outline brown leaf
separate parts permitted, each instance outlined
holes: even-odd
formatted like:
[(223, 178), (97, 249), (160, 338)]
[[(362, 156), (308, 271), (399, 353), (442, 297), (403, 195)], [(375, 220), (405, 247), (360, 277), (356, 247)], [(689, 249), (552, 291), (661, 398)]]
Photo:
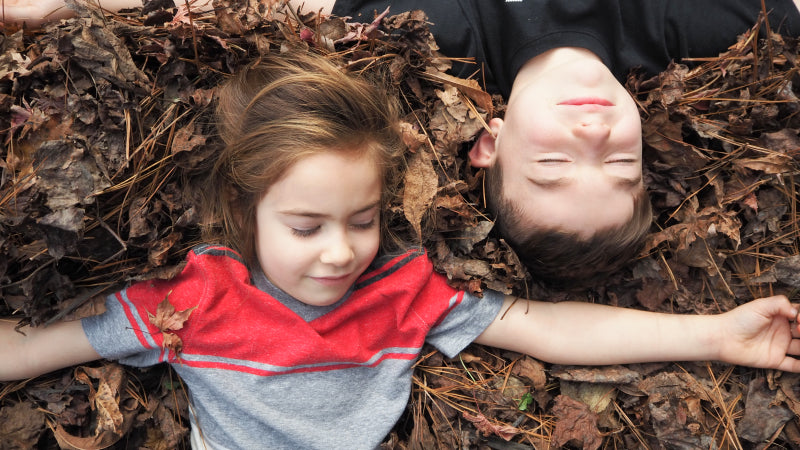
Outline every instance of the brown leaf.
[(159, 267), (165, 264), (170, 253), (174, 246), (179, 242), (182, 237), (182, 234), (178, 232), (172, 232), (167, 236), (154, 243), (148, 252), (148, 262), (154, 267)]
[(763, 376), (751, 381), (748, 386), (744, 415), (737, 424), (736, 429), (739, 436), (753, 443), (765, 442), (772, 436), (788, 421), (795, 417), (794, 413), (785, 406), (776, 402), (777, 391), (770, 391)]
[(563, 382), (560, 385), (562, 394), (579, 401), (587, 406), (591, 412), (599, 415), (608, 409), (610, 404), (617, 398), (617, 390), (613, 385), (605, 383), (585, 383)]
[(169, 301), (170, 291), (158, 306), (155, 316), (148, 311), (148, 315), (150, 322), (160, 330), (162, 335), (162, 346), (166, 349), (171, 350), (178, 358), (183, 346), (182, 339), (172, 332), (183, 328), (185, 322), (197, 307), (193, 307), (180, 311), (176, 311), (174, 307)]
[(510, 440), (519, 433), (519, 429), (508, 425), (500, 425), (493, 423), (485, 416), (481, 413), (473, 415), (465, 411), (463, 413), (463, 417), (473, 423), (479, 432), (486, 436), (496, 435), (508, 441)]
[(164, 348), (171, 350), (177, 355), (182, 351), (183, 346), (182, 339), (173, 333), (167, 332), (162, 332), (163, 343), (162, 344)]
[(558, 448), (566, 446), (569, 442), (575, 442), (585, 450), (593, 450), (599, 448), (602, 443), (602, 437), (597, 427), (598, 416), (591, 411), (587, 405), (564, 395), (560, 395), (555, 398), (555, 402), (552, 410), (557, 419), (556, 425), (552, 435), (551, 448)]
[(428, 154), (424, 151), (419, 152), (411, 155), (405, 179), (403, 202), (403, 207), (404, 215), (411, 225), (419, 238), (422, 239), (422, 220), (438, 191), (438, 177), (432, 166)]
[(203, 146), (206, 142), (206, 137), (197, 129), (196, 124), (192, 123), (179, 129), (174, 136), (171, 148), (173, 155), (183, 152), (189, 152), (198, 147)]
[[(118, 364), (108, 364), (98, 368), (88, 367), (81, 367), (76, 370), (76, 379), (91, 387), (90, 401), (98, 413), (98, 433), (108, 430), (116, 433), (120, 431), (123, 420), (119, 405), (119, 393), (126, 378), (124, 372)], [(95, 389), (90, 377), (98, 380), (97, 390)]]
[(476, 104), (491, 116), (493, 112), (493, 105), (491, 95), (486, 92), (481, 88), (476, 80), (469, 80), (456, 77), (442, 72), (432, 67), (426, 67), (423, 77), (432, 80), (444, 83), (455, 87), (476, 102)]
[(155, 315), (148, 311), (149, 322), (166, 334), (166, 332), (179, 330), (183, 328), (185, 322), (197, 306), (180, 311), (176, 311), (174, 307), (169, 300), (170, 291), (158, 306)]
[(674, 284), (667, 280), (647, 278), (642, 280), (642, 288), (636, 292), (636, 298), (639, 303), (650, 311), (657, 311), (663, 303), (675, 290)]
[(543, 364), (529, 356), (523, 356), (521, 359), (514, 363), (511, 373), (515, 375), (519, 376), (528, 380), (534, 390), (544, 389), (547, 383), (547, 374)]
[(180, 448), (184, 437), (188, 434), (188, 429), (176, 419), (174, 413), (164, 406), (164, 402), (159, 402), (154, 414), (158, 428), (161, 433), (158, 447), (152, 446), (148, 448)]
[(760, 171), (769, 174), (778, 174), (794, 172), (796, 169), (793, 158), (789, 155), (777, 153), (771, 153), (760, 158), (738, 159), (733, 161), (734, 166), (747, 168), (753, 170)]
[[(134, 411), (122, 411), (120, 398), (123, 388), (127, 382), (124, 370), (118, 364), (108, 363), (98, 368), (81, 366), (75, 370), (75, 379), (89, 386), (91, 406), (97, 413), (95, 430), (91, 436), (82, 437), (73, 435), (59, 423), (54, 430), (54, 434), (62, 449), (97, 450), (107, 448), (120, 440), (128, 431), (135, 415)], [(97, 388), (94, 383), (92, 379), (97, 380)]]
[(614, 366), (592, 367), (574, 366), (562, 366), (556, 365), (551, 370), (552, 376), (562, 380), (577, 382), (600, 383), (610, 383), (620, 385), (636, 384), (642, 381), (642, 377), (641, 373), (623, 366), (616, 365)]
[(45, 416), (43, 411), (32, 402), (21, 402), (10, 405), (4, 405), (0, 410), (0, 448), (6, 449), (29, 449), (36, 448), (40, 435), (45, 427)]

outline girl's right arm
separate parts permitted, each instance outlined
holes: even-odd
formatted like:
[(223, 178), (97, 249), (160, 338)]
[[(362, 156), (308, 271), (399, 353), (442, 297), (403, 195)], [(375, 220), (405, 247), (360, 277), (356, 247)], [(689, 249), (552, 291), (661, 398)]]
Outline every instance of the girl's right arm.
[(26, 326), (20, 329), (21, 333), (14, 329), (18, 321), (11, 319), (0, 319), (0, 381), (7, 381), (23, 379), (37, 376), (51, 371), (101, 358), (90, 344), (79, 321), (60, 322), (46, 327), (31, 328)]

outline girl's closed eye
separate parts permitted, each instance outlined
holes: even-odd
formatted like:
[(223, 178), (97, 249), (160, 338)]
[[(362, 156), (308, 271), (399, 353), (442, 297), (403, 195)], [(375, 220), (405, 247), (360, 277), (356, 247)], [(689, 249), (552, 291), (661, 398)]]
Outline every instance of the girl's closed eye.
[(359, 222), (351, 224), (351, 227), (357, 230), (368, 230), (373, 228), (377, 225), (377, 221), (374, 217), (368, 221), (364, 222)]
[(298, 237), (310, 237), (321, 228), (317, 225), (316, 227), (306, 228), (298, 228), (290, 227), (292, 234)]

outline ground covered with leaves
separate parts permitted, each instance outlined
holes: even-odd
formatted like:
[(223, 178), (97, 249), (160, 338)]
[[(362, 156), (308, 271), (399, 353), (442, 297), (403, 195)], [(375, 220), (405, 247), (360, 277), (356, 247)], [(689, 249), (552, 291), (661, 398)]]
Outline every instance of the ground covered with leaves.
[[(402, 200), (389, 213), (396, 232), (422, 240), (440, 271), (456, 286), (478, 293), (487, 288), (549, 301), (578, 300), (675, 313), (702, 314), (725, 311), (759, 296), (782, 293), (793, 297), (800, 284), (796, 177), (800, 152), (797, 58), (799, 40), (755, 28), (719, 57), (697, 62), (693, 69), (677, 64), (651, 80), (632, 75), (627, 85), (640, 104), (645, 142), (645, 178), (657, 214), (643, 255), (601, 286), (581, 292), (552, 292), (538, 285), (493, 230), (483, 207), (482, 173), (468, 166), (465, 149), (491, 117), (503, 115), (503, 100), (484, 91), (478, 82), (448, 76), (449, 60), (439, 55), (422, 12), (391, 12), (368, 24), (295, 13), (266, 1), (217, 0), (207, 12), (161, 0), (115, 15), (104, 14), (81, 0), (67, 1), (80, 17), (52, 24), (37, 32), (4, 27), (0, 36), (0, 315), (37, 326), (96, 313), (103, 307), (97, 299), (131, 281), (172, 276), (200, 235), (192, 191), (218, 144), (211, 113), (217, 86), (230, 73), (270, 51), (321, 51), (342, 59), (343, 69), (381, 76), (394, 86), (405, 104), (409, 171)], [(383, 445), (386, 449), (423, 448), (800, 448), (800, 376), (713, 363), (667, 363), (601, 367), (571, 367), (547, 364), (519, 354), (473, 345), (453, 361), (430, 349), (419, 361), (407, 413)], [(102, 360), (30, 380), (0, 384), (0, 448), (187, 448), (188, 400), (180, 380), (167, 368), (134, 369)]]

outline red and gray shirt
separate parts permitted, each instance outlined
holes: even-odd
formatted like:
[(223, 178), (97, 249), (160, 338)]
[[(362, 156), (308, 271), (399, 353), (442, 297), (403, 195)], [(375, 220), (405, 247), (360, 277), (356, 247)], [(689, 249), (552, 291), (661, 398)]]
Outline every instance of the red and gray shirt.
[[(201, 246), (190, 251), (183, 272), (174, 279), (140, 282), (107, 297), (105, 314), (82, 320), (84, 331), (100, 356), (140, 367), (167, 361), (180, 374), (191, 392), (194, 426), (199, 428), (208, 448), (264, 448), (277, 449), (346, 448), (351, 449), (374, 448), (384, 439), (406, 407), (411, 387), (412, 367), (426, 340), (451, 358), (473, 341), (497, 315), (504, 296), (487, 291), (482, 299), (450, 287), (443, 276), (436, 273), (425, 253), (418, 250), (376, 260), (341, 301), (327, 307), (313, 307), (295, 300), (271, 284), (262, 273), (251, 273), (232, 250), (217, 246)], [(173, 332), (183, 341), (179, 354), (164, 347), (165, 334), (149, 320), (166, 297), (178, 312), (194, 307), (182, 329)]]

